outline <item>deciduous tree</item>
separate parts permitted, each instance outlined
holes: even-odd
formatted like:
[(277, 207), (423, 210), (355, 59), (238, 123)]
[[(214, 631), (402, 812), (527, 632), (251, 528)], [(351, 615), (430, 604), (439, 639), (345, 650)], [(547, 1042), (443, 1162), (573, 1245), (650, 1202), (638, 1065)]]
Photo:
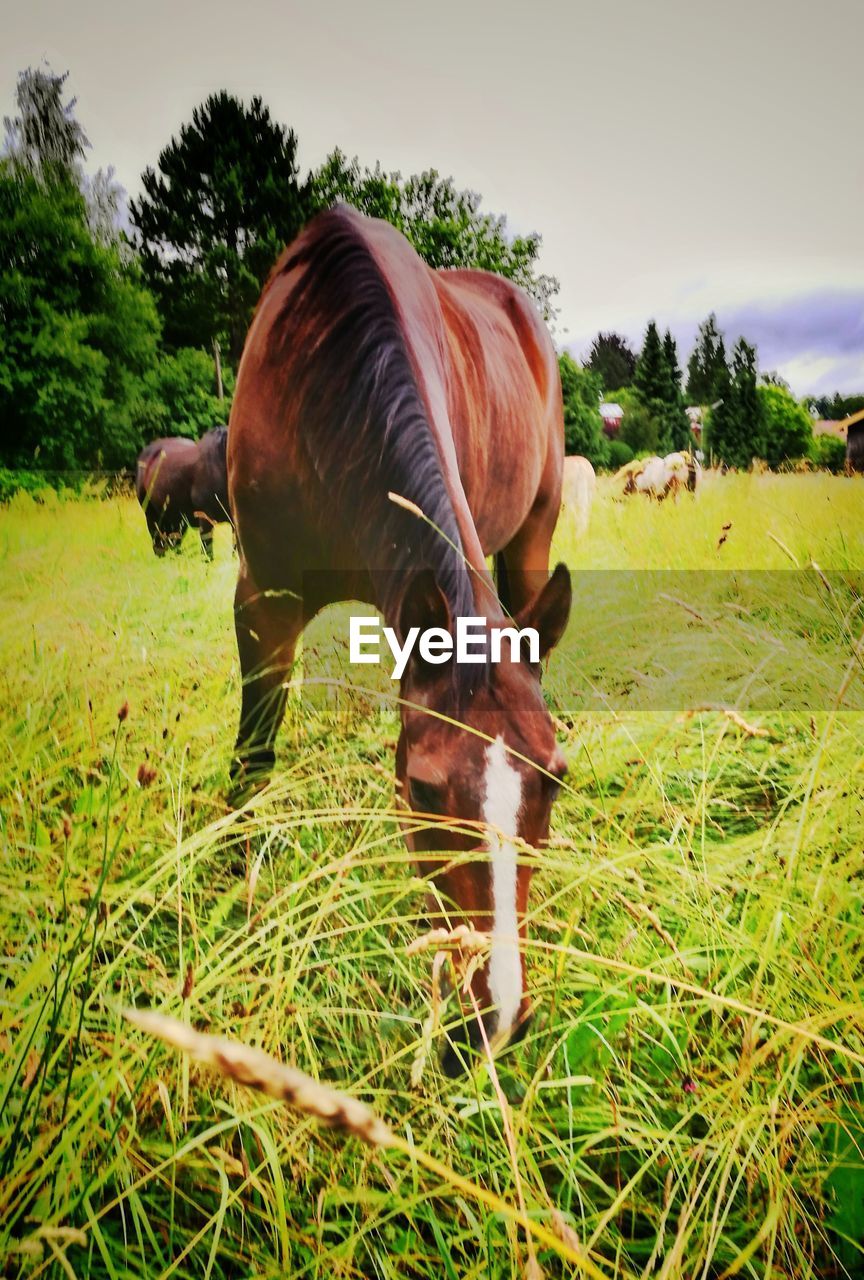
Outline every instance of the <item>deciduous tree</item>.
[(536, 301), (548, 319), (555, 314), (552, 301), (559, 288), (557, 279), (538, 271), (537, 262), (541, 246), (540, 236), (534, 233), (524, 236), (510, 236), (505, 218), (482, 211), (480, 194), (457, 188), (452, 178), (444, 178), (433, 168), (403, 180), (399, 173), (385, 173), (379, 164), (368, 170), (336, 149), (310, 178), (308, 196), (310, 209), (329, 207), (339, 198), (368, 214), (388, 221), (404, 233), (423, 259), (434, 268), (474, 268), (487, 270), (506, 277), (523, 287)]
[(763, 424), (762, 431), (762, 455), (771, 467), (776, 467), (784, 462), (811, 456), (813, 444), (812, 420), (807, 410), (800, 405), (788, 389), (774, 384), (757, 386), (757, 393), (761, 406)]
[(601, 387), (598, 376), (580, 367), (570, 354), (565, 352), (559, 356), (559, 368), (561, 379), (564, 410), (565, 446), (567, 454), (579, 454), (587, 458), (596, 468), (607, 464), (609, 454), (608, 443), (604, 434), (599, 409)]

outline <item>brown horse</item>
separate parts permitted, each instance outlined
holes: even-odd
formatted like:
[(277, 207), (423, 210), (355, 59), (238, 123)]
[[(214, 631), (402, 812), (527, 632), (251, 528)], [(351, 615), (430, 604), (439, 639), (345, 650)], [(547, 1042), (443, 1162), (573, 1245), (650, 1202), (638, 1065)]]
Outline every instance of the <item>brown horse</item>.
[(213, 525), (230, 520), (226, 470), (227, 427), (221, 426), (208, 430), (198, 442), (182, 437), (158, 439), (148, 444), (137, 459), (136, 492), (145, 514), (155, 553), (160, 557), (170, 548), (178, 548), (188, 527), (193, 524), (198, 527), (205, 556), (212, 560)]
[[(458, 617), (482, 618), (486, 627), (507, 625), (509, 615), (538, 632), (540, 659), (560, 639), (570, 611), (570, 579), (563, 565), (549, 579), (548, 552), (559, 509), (564, 446), (561, 392), (554, 347), (531, 301), (512, 283), (482, 271), (431, 271), (393, 227), (341, 206), (319, 215), (286, 251), (265, 287), (242, 356), (230, 422), (227, 475), (242, 559), (234, 611), (244, 687), (233, 777), (240, 789), (270, 772), (298, 636), (307, 620), (328, 603), (353, 598), (373, 603), (402, 638), (415, 626), (451, 628)], [(414, 652), (402, 677), (396, 788), (406, 809), (406, 838), (419, 863), (466, 922), (491, 934), (490, 959), (473, 979), (471, 994), (484, 1019), (465, 1022), (469, 1044), (503, 1043), (523, 1025), (528, 1009), (521, 952), (530, 867), (520, 852), (547, 840), (552, 802), (566, 768), (540, 688), (538, 662), (431, 665)], [(486, 566), (486, 554), (495, 554), (500, 599)], [(458, 1051), (451, 1041), (444, 1067), (458, 1071)], [(456, 818), (459, 833), (438, 824)]]

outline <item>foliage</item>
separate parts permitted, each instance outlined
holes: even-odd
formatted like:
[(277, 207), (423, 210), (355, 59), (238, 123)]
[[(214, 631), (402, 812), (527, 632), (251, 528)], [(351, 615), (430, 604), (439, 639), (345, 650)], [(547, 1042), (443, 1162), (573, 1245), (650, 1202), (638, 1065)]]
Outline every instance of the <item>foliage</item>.
[(62, 180), (50, 189), (30, 174), (8, 163), (0, 166), (0, 464), (60, 468), (127, 465), (138, 444), (132, 417), (141, 377), (151, 366), (156, 354), (159, 326), (152, 298), (142, 287), (134, 265), (124, 262), (114, 247), (93, 241), (82, 195), (71, 183)]
[(667, 382), (667, 390), (665, 399), (663, 440), (664, 452), (688, 450), (692, 443), (692, 434), (681, 385), (681, 371), (678, 364), (677, 347), (671, 331), (667, 329), (663, 342), (663, 351)]
[(4, 117), (7, 152), (15, 169), (25, 173), (49, 186), (62, 182), (78, 185), (81, 177), (81, 160), (90, 144), (74, 114), (76, 98), (64, 104), (62, 98), (68, 74), (56, 75), (47, 67), (38, 69), (29, 68), (19, 74), (16, 89), (16, 101), (20, 115), (13, 118)]
[(844, 472), (846, 464), (846, 443), (841, 439), (828, 435), (813, 436), (809, 455), (812, 461), (820, 468), (836, 474)]
[(610, 470), (616, 471), (634, 458), (635, 454), (632, 448), (619, 436), (608, 441), (608, 466)]
[(582, 368), (566, 351), (559, 355), (559, 369), (561, 380), (564, 411), (565, 443), (566, 453), (585, 456), (597, 468), (605, 466), (608, 455), (608, 442), (603, 432), (602, 420), (599, 413), (600, 385), (598, 376)]
[(691, 443), (690, 423), (685, 409), (675, 341), (668, 328), (662, 340), (653, 319), (648, 325), (633, 379), (634, 402), (629, 410), (630, 424), (626, 413), (622, 426), (622, 438), (637, 451), (646, 449), (664, 454), (688, 448)]
[(756, 387), (758, 399), (761, 403), (762, 427), (762, 456), (773, 469), (786, 461), (810, 456), (813, 443), (812, 421), (807, 410), (800, 405), (788, 390), (776, 383)]
[(654, 406), (645, 403), (635, 387), (622, 389), (616, 398), (623, 410), (623, 417), (618, 437), (634, 454), (645, 453), (655, 454), (659, 451), (660, 445), (661, 413), (662, 407), (655, 402)]
[(654, 401), (662, 403), (667, 399), (669, 388), (669, 374), (662, 341), (659, 335), (656, 322), (652, 320), (648, 324), (633, 378), (633, 386), (643, 403)]
[(756, 349), (741, 337), (734, 348), (731, 373), (728, 369), (716, 386), (720, 402), (709, 414), (706, 430), (708, 448), (715, 459), (729, 466), (741, 468), (749, 467), (753, 459), (764, 457), (765, 444), (763, 402), (757, 385)]
[(841, 420), (864, 409), (864, 395), (846, 395), (836, 392), (833, 397), (823, 396), (811, 398), (808, 403), (816, 412), (818, 417), (825, 420)]
[(233, 388), (233, 377), (228, 373), (225, 379), (225, 399), (221, 404), (216, 394), (213, 356), (195, 348), (181, 348), (174, 353), (162, 355), (146, 373), (142, 379), (139, 399), (134, 414), (139, 437), (143, 442), (163, 436), (184, 436), (198, 438), (215, 425), (227, 422)]
[(368, 215), (386, 220), (403, 232), (421, 256), (432, 268), (474, 268), (490, 271), (513, 280), (534, 298), (548, 319), (554, 314), (552, 300), (559, 287), (557, 280), (536, 270), (542, 239), (535, 233), (524, 236), (509, 236), (505, 217), (482, 212), (479, 193), (457, 189), (452, 178), (443, 178), (434, 168), (404, 180), (399, 173), (386, 174), (378, 163), (374, 169), (363, 168), (356, 157), (351, 161), (337, 148), (310, 177), (308, 198), (311, 211), (329, 207), (338, 200), (345, 201)]
[(282, 247), (293, 239), (305, 221), (307, 210), (303, 188), (298, 184), (297, 141), (293, 131), (274, 121), (259, 97), (246, 104), (224, 91), (208, 97), (160, 154), (157, 169), (148, 168), (142, 176), (143, 195), (130, 203), (130, 214), (140, 248), (145, 277), (157, 297), (167, 346), (209, 347), (215, 337), (221, 340), (234, 363), (239, 359), (252, 312), (263, 284)]
[(637, 358), (623, 337), (614, 332), (606, 333), (600, 332), (593, 341), (585, 367), (600, 377), (602, 387), (607, 394), (612, 388), (623, 388), (631, 385), (636, 367)]
[(688, 362), (688, 375), (687, 396), (691, 404), (709, 406), (720, 397), (725, 381), (724, 371), (727, 367), (724, 340), (718, 329), (715, 314), (711, 313), (699, 328), (696, 344)]

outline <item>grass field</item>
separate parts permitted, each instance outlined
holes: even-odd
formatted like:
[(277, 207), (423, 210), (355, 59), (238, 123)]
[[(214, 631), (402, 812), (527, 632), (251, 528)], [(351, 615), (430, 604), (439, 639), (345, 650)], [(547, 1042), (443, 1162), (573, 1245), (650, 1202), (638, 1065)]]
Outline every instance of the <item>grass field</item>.
[[(231, 605), (236, 564), (223, 528), (210, 567), (190, 537), (180, 556), (155, 560), (135, 500), (15, 500), (0, 512), (2, 748), (0, 771), (0, 1248), (4, 1276), (375, 1277), (812, 1277), (859, 1276), (864, 1266), (864, 649), (864, 484), (825, 476), (709, 476), (698, 501), (620, 503), (602, 481), (588, 538), (577, 545), (564, 517), (555, 549), (576, 570), (574, 622), (545, 682), (571, 772), (553, 816), (554, 840), (535, 860), (527, 965), (536, 1014), (527, 1040), (469, 1079), (448, 1081), (436, 1066), (444, 1032), (428, 1033), (432, 956), (405, 954), (423, 922), (423, 889), (401, 844), (392, 809), (396, 708), (372, 689), (291, 695), (274, 784), (237, 815), (223, 801), (239, 700)], [(209, 1073), (121, 1020), (121, 1005), (161, 1009), (197, 1027), (241, 1038), (373, 1105), (409, 1148), (381, 1151)], [(306, 674), (331, 667), (338, 614), (310, 629), (303, 660)], [(412, 1063), (428, 1048), (419, 1084), (411, 1085)], [(520, 1205), (543, 1239), (516, 1223)]]

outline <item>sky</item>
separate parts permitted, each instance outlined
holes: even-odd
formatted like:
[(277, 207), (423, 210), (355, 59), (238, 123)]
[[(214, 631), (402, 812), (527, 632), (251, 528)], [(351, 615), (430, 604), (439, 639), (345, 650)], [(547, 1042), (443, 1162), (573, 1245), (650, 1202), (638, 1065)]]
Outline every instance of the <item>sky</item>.
[(699, 322), (713, 309), (730, 346), (741, 332), (758, 345), (761, 368), (781, 373), (797, 394), (864, 391), (864, 152), (861, 74), (864, 4), (856, 0), (578, 0), (525, 3), (442, 0), (421, 5), (390, 0), (331, 0), (313, 5), (287, 0), (152, 0), (148, 3), (30, 0), (5, 8), (0, 58), (1, 114), (12, 112), (16, 73), (43, 60), (70, 75), (68, 85), (92, 145), (86, 168), (113, 165), (118, 179), (134, 197), (143, 171), (206, 95), (223, 87), (247, 99), (256, 93), (297, 134), (302, 170), (318, 165), (337, 144), (349, 156), (407, 174), (431, 167), (482, 194), (484, 209), (507, 216), (510, 230), (543, 235), (541, 268), (560, 279), (555, 339), (581, 357), (598, 330), (615, 329), (637, 346), (650, 318), (673, 330), (685, 361)]

